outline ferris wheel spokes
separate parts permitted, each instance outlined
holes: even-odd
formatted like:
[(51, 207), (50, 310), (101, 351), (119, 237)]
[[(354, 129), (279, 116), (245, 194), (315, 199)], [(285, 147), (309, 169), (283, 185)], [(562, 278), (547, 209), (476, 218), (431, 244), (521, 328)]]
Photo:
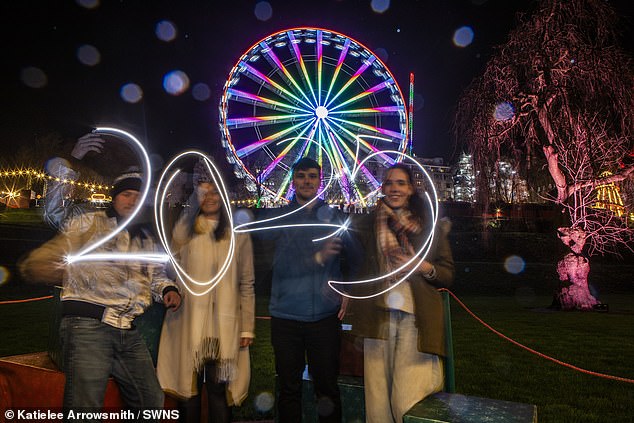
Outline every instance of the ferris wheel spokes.
[(303, 91), (295, 79), (292, 75), (280, 60), (275, 53), (272, 48), (268, 48), (268, 47), (263, 41), (261, 44), (263, 53), (264, 53), (266, 59), (269, 63), (277, 72), (280, 76), (286, 83), (290, 83), (290, 86), (294, 87), (301, 96), (305, 99), (308, 104), (310, 104), (310, 100), (306, 93)]
[(295, 101), (302, 104), (307, 108), (311, 108), (311, 105), (288, 90), (271, 78), (265, 75), (246, 62), (240, 62), (244, 69), (241, 73), (242, 73), (255, 82), (275, 94), (283, 98), (287, 101)]
[[(363, 201), (368, 191), (375, 191), (378, 186), (376, 164), (389, 162), (390, 158), (379, 153), (384, 149), (404, 150), (407, 127), (407, 115), (401, 91), (389, 71), (377, 56), (361, 44), (337, 32), (318, 28), (295, 28), (275, 33), (257, 42), (242, 55), (230, 73), (220, 105), (221, 127), (229, 161), (236, 167), (235, 171), (238, 176), (250, 178), (246, 188), (271, 200), (287, 198), (292, 194), (291, 179), (288, 170), (297, 159), (304, 156), (312, 157), (336, 171), (332, 187), (336, 190), (327, 194), (329, 199), (348, 202)], [(378, 152), (369, 169), (360, 163), (364, 156)], [(360, 176), (357, 182), (352, 176), (357, 168)], [(324, 153), (329, 155), (329, 164), (325, 163)]]
[(262, 148), (278, 140), (283, 137), (289, 133), (294, 131), (300, 127), (310, 125), (310, 122), (306, 122), (304, 121), (292, 126), (282, 130), (265, 138), (262, 138), (236, 151), (239, 159), (253, 153), (254, 151)]

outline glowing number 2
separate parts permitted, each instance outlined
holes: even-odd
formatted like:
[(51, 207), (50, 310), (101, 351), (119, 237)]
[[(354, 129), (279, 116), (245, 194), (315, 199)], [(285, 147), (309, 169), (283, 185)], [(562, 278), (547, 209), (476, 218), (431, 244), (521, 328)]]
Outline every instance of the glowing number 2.
[(144, 179), (140, 197), (134, 210), (116, 229), (98, 241), (86, 246), (78, 252), (67, 256), (65, 260), (69, 263), (84, 261), (105, 260), (130, 260), (153, 261), (166, 261), (168, 256), (164, 254), (150, 253), (128, 254), (130, 253), (90, 253), (110, 240), (126, 228), (131, 221), (135, 218), (143, 206), (149, 190), (151, 179), (151, 168), (149, 156), (141, 143), (134, 136), (129, 133), (119, 129), (108, 127), (99, 127), (94, 130), (93, 133), (114, 136), (129, 143), (139, 156), (142, 162)]

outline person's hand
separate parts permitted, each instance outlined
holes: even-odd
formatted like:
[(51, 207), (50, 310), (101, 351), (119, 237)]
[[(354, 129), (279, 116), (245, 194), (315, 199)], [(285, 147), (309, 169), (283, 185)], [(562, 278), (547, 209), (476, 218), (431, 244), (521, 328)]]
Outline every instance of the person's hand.
[(82, 160), (85, 155), (90, 151), (98, 153), (102, 152), (105, 140), (98, 135), (93, 133), (88, 133), (79, 138), (72, 151), (71, 156), (78, 160)]
[(434, 266), (429, 262), (425, 260), (424, 260), (421, 265), (420, 267), (420, 271), (425, 275), (432, 273), (434, 269)]
[(315, 260), (321, 265), (323, 265), (332, 257), (340, 253), (342, 249), (342, 242), (341, 238), (335, 237), (328, 239), (322, 246), (322, 247), (316, 254)]
[(179, 293), (175, 291), (168, 291), (163, 297), (163, 301), (166, 308), (171, 309), (173, 313), (174, 312), (179, 309), (179, 308), (181, 304), (181, 297)]
[(417, 234), (421, 232), (421, 227), (414, 222), (410, 220), (406, 221), (408, 222), (403, 223), (403, 229), (406, 233), (410, 233)]
[(402, 266), (412, 258), (412, 256), (404, 253), (402, 248), (398, 247), (399, 248), (394, 248), (390, 251), (388, 251), (388, 257), (389, 261), (394, 268), (397, 268)]
[[(391, 253), (389, 257), (392, 264), (396, 269), (404, 265), (412, 259), (414, 255), (403, 254), (399, 248), (399, 252), (395, 252)], [(433, 272), (434, 266), (429, 262), (424, 259), (417, 270), (423, 274), (423, 275), (427, 275)], [(402, 270), (403, 272), (407, 272), (416, 264), (416, 260), (407, 267)]]
[(349, 297), (343, 296), (342, 295), (342, 300), (341, 304), (340, 309), (337, 315), (339, 319), (339, 320), (343, 320), (345, 316), (350, 299)]
[[(394, 268), (399, 268), (401, 267), (411, 260), (414, 256), (410, 254), (404, 254), (401, 248), (396, 248), (391, 252), (389, 254), (389, 260)], [(415, 262), (407, 266), (402, 271), (406, 272), (410, 270), (415, 263)]]
[(240, 342), (240, 348), (248, 347), (249, 346), (253, 344), (253, 338), (247, 337), (241, 337)]

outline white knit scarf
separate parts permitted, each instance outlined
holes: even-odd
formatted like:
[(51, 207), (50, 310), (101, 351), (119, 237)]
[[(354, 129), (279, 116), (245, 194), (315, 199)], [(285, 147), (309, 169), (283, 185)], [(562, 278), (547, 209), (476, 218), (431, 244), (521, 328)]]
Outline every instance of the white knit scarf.
[[(228, 381), (234, 378), (239, 349), (240, 323), (240, 306), (236, 264), (234, 259), (227, 272), (212, 291), (203, 295), (195, 295), (186, 291), (182, 309), (175, 313), (182, 312), (187, 320), (187, 327), (190, 336), (183, 338), (189, 340), (188, 345), (172, 346), (181, 349), (181, 360), (191, 363), (192, 371), (201, 372), (205, 362), (212, 360), (217, 361), (217, 375), (206, 375), (220, 381)], [(198, 281), (207, 281), (214, 277), (226, 258), (230, 241), (228, 236), (218, 240), (214, 237), (214, 231), (218, 223), (201, 215), (196, 218), (193, 235), (186, 234), (187, 242), (181, 243), (178, 234), (185, 235), (186, 228), (182, 226), (174, 232), (174, 243), (179, 246), (178, 253), (181, 266), (186, 270), (190, 277)], [(196, 293), (204, 292), (208, 287), (195, 285), (190, 282), (186, 285)], [(184, 282), (180, 279), (181, 287)]]

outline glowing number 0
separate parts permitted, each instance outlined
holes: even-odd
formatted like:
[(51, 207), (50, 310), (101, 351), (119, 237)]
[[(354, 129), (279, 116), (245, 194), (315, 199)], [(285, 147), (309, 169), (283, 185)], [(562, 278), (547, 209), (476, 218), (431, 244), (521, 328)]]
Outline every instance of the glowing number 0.
[[(211, 160), (203, 153), (194, 150), (184, 152), (176, 156), (165, 168), (161, 176), (156, 190), (154, 207), (155, 221), (159, 238), (180, 280), (185, 288), (193, 295), (199, 296), (204, 295), (211, 291), (219, 282), (229, 269), (230, 264), (233, 259), (235, 250), (235, 236), (233, 228), (233, 219), (231, 209), (229, 205), (230, 201), (224, 184), (217, 169)], [(180, 265), (172, 253), (167, 241), (166, 232), (164, 225), (164, 214), (162, 205), (165, 199), (170, 186), (175, 177), (181, 172), (178, 169), (169, 177), (163, 186), (164, 181), (168, 172), (179, 159), (190, 155), (199, 156), (204, 162), (210, 175), (212, 176), (213, 182), (220, 192), (223, 205), (227, 214), (230, 227), (230, 241), (229, 250), (223, 264), (216, 274), (208, 281), (198, 281), (192, 278)], [(194, 288), (189, 286), (189, 283), (198, 286), (207, 287), (203, 292), (196, 292)]]

